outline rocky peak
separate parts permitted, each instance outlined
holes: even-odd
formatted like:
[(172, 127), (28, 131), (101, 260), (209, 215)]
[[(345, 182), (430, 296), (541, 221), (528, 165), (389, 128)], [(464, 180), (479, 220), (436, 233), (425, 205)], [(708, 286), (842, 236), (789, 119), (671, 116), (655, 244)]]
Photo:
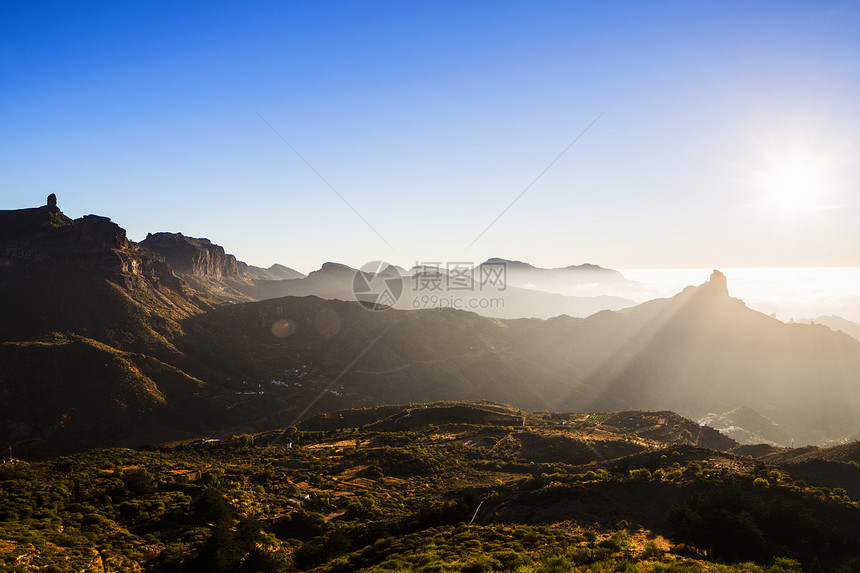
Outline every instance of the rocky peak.
[(331, 274), (342, 273), (355, 273), (356, 269), (354, 269), (346, 265), (339, 263), (329, 262), (325, 262), (318, 271), (314, 271), (310, 274), (327, 273)]
[(226, 278), (240, 278), (242, 274), (239, 264), (234, 256), (226, 253), (223, 247), (212, 243), (209, 239), (188, 237), (180, 233), (159, 232), (154, 234), (150, 233), (140, 244), (165, 258), (177, 273), (199, 277)]
[(36, 208), (0, 211), (0, 270), (21, 275), (46, 272), (58, 275), (67, 270), (94, 272), (130, 287), (138, 287), (148, 283), (158, 283), (174, 290), (187, 289), (163, 260), (128, 240), (126, 231), (106, 217), (89, 215), (73, 220), (65, 216), (56, 205), (56, 196), (52, 193), (44, 206)]
[(702, 286), (707, 288), (716, 294), (720, 294), (724, 296), (728, 296), (727, 280), (724, 274), (720, 271), (715, 269), (710, 276), (709, 281)]
[(716, 302), (731, 300), (728, 293), (727, 280), (724, 274), (718, 270), (714, 270), (710, 276), (709, 281), (697, 286), (691, 286), (685, 287), (683, 291), (674, 297), (672, 297), (672, 300), (690, 301), (695, 300), (703, 304), (710, 305)]

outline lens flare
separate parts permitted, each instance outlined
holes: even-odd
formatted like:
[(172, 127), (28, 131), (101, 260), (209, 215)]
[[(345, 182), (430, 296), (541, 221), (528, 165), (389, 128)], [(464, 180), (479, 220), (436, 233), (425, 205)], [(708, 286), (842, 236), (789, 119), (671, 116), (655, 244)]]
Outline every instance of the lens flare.
[(317, 314), (315, 318), (315, 327), (320, 334), (326, 338), (330, 338), (336, 335), (340, 329), (340, 318), (335, 312), (329, 309), (322, 309)]
[(281, 338), (285, 338), (293, 334), (296, 329), (295, 321), (288, 319), (279, 319), (272, 324), (270, 331), (276, 337)]

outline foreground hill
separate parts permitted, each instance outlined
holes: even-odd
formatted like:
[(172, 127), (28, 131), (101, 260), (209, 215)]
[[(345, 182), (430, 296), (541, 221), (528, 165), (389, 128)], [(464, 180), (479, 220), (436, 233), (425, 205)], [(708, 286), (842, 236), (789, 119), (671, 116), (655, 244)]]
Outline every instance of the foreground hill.
[[(851, 559), (860, 552), (860, 507), (845, 490), (823, 485), (829, 474), (799, 478), (791, 467), (677, 441), (696, 424), (665, 412), (523, 414), (512, 407), (484, 402), (389, 407), (341, 412), (310, 419), (303, 428), (334, 423), (337, 429), (317, 430), (294, 428), (222, 441), (198, 441), (138, 450), (98, 450), (41, 463), (12, 462), (0, 467), (0, 565), (11, 570), (185, 571), (420, 571), (541, 573), (555, 571), (663, 571), (795, 573), (812, 570), (853, 571)], [(860, 468), (848, 467), (847, 479), (860, 477)], [(385, 424), (398, 409), (410, 411)], [(420, 418), (396, 424), (403, 415)]]

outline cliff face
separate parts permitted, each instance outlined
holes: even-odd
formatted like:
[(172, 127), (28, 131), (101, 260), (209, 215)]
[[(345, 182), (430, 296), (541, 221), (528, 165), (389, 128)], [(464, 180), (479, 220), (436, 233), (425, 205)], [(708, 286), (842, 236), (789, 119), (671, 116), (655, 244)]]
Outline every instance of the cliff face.
[(128, 288), (141, 288), (149, 284), (181, 292), (188, 289), (163, 259), (127, 239), (125, 231), (108, 218), (92, 215), (73, 220), (65, 216), (56, 206), (47, 205), (39, 208), (8, 211), (0, 211), (0, 277), (23, 276), (44, 271), (60, 273), (66, 270), (73, 270), (94, 272)]
[(162, 232), (148, 235), (140, 245), (164, 257), (176, 272), (183, 275), (191, 275), (196, 277), (229, 278), (239, 279), (244, 277), (239, 264), (234, 256), (226, 253), (222, 246), (211, 243), (208, 239), (187, 237), (179, 233), (170, 233)]
[(0, 439), (0, 443), (30, 442), (47, 453), (116, 442), (117, 436), (127, 435), (154, 418), (167, 417), (172, 427), (185, 427), (188, 415), (181, 407), (204, 383), (167, 364), (184, 359), (172, 342), (182, 331), (182, 320), (211, 308), (211, 300), (190, 288), (160, 256), (128, 239), (124, 230), (107, 218), (90, 215), (74, 220), (65, 216), (49, 198), (48, 204), (38, 208), (0, 212)]

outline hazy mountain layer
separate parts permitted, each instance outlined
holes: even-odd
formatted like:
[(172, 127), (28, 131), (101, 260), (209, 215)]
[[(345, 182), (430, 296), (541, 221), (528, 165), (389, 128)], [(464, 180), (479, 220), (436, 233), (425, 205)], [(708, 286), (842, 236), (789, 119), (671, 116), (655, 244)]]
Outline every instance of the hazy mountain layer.
[[(564, 314), (581, 318), (603, 310), (616, 310), (633, 305), (631, 300), (610, 296), (579, 297), (563, 295), (505, 285), (501, 288), (488, 284), (482, 284), (469, 276), (456, 283), (446, 275), (440, 274), (429, 276), (416, 269), (416, 274), (396, 278), (400, 284), (401, 294), (393, 305), (395, 309), (409, 310), (439, 308), (453, 308), (475, 312), (482, 315), (497, 318), (548, 318)], [(357, 270), (337, 263), (327, 263), (301, 280), (269, 281), (256, 281), (250, 285), (239, 285), (235, 288), (246, 296), (258, 300), (288, 296), (318, 296), (322, 298), (349, 301), (355, 301), (354, 280)]]
[(860, 340), (860, 324), (848, 320), (840, 317), (831, 315), (832, 316), (823, 316), (813, 319), (800, 319), (795, 322), (806, 324), (817, 324), (826, 326), (835, 331), (841, 331), (856, 339)]
[(537, 267), (525, 262), (498, 258), (491, 258), (478, 266), (477, 270), (487, 269), (504, 264), (507, 284), (516, 287), (569, 295), (576, 295), (583, 286), (593, 285), (613, 286), (634, 285), (632, 281), (627, 280), (620, 272), (589, 263), (549, 269)]
[[(556, 292), (575, 292), (579, 286), (600, 284), (615, 286), (629, 283), (618, 272), (588, 264), (557, 269), (540, 269), (522, 262), (491, 259), (460, 277), (452, 278), (445, 268), (433, 269), (435, 277), (428, 276), (428, 268), (415, 268), (410, 273), (399, 267), (390, 266), (391, 278), (402, 279), (394, 306), (399, 309), (456, 308), (498, 318), (547, 318), (565, 314), (578, 317), (587, 316), (603, 310), (616, 310), (634, 305), (632, 300), (615, 296), (565, 296)], [(339, 263), (327, 263), (307, 276), (281, 265), (274, 265), (268, 269), (248, 266), (207, 239), (187, 237), (179, 233), (156, 233), (148, 235), (141, 245), (164, 257), (185, 282), (223, 302), (244, 302), (291, 296), (318, 296), (322, 298), (350, 301), (356, 301), (354, 281), (357, 270)], [(481, 269), (503, 265), (498, 284), (489, 281)]]

